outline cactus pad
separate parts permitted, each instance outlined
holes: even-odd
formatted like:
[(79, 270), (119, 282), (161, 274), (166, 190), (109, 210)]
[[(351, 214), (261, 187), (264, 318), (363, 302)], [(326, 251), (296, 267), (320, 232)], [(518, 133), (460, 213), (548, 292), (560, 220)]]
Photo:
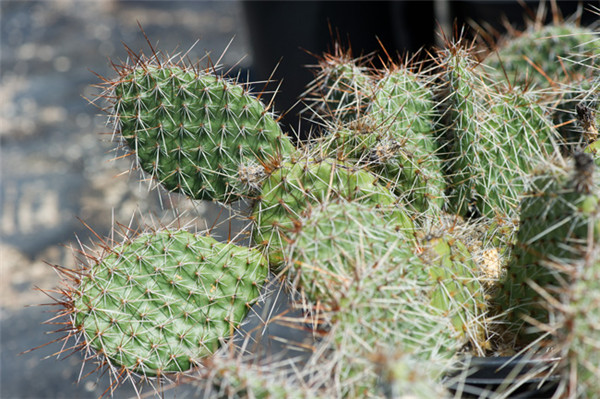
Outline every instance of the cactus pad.
[[(438, 317), (448, 317), (453, 326), (454, 342), (459, 341), (459, 336), (471, 338), (481, 333), (477, 321), (485, 311), (483, 289), (477, 278), (477, 268), (465, 246), (457, 240), (448, 238), (437, 238), (421, 243), (420, 255), (414, 247), (415, 241), (410, 228), (390, 213), (386, 213), (363, 204), (342, 202), (328, 203), (314, 209), (298, 226), (288, 253), (288, 272), (292, 281), (297, 283), (310, 299), (322, 301), (325, 308), (336, 308), (340, 314), (335, 316), (348, 322), (373, 318), (373, 323), (390, 323), (409, 337), (402, 344), (408, 348), (414, 346), (412, 339), (420, 334), (428, 335), (428, 324), (439, 326), (441, 322)], [(372, 314), (359, 310), (370, 303), (382, 305), (379, 301), (394, 303), (400, 313), (394, 314), (392, 309), (372, 307)], [(367, 340), (378, 339), (380, 332), (364, 332), (363, 339)], [(382, 288), (391, 284), (389, 291)], [(412, 313), (421, 313), (421, 319)], [(390, 325), (383, 330), (392, 329)]]
[(597, 178), (595, 183), (593, 171), (595, 166), (590, 156), (586, 154), (579, 154), (576, 158), (575, 167), (572, 171), (559, 167), (548, 168), (546, 173), (533, 177), (530, 189), (522, 201), (520, 223), (517, 240), (497, 302), (508, 314), (508, 319), (512, 322), (511, 330), (528, 340), (533, 336), (523, 331), (525, 316), (541, 323), (549, 323), (549, 308), (545, 296), (549, 295), (558, 300), (562, 284), (569, 281), (569, 270), (572, 265), (583, 257), (582, 247), (593, 237), (597, 237), (600, 231), (600, 222), (598, 216), (600, 197), (597, 192)]
[(259, 296), (259, 291), (267, 276), (266, 260), (255, 250), (217, 242), (212, 238), (182, 231), (165, 230), (143, 234), (113, 249), (89, 269), (73, 295), (73, 327), (82, 332), (88, 348), (105, 357), (112, 366), (145, 375), (157, 375), (188, 370), (202, 357), (212, 354), (224, 340), (228, 340)]
[(131, 150), (137, 154), (139, 165), (169, 190), (180, 192), (195, 199), (211, 199), (228, 202), (249, 194), (237, 189), (241, 186), (229, 184), (231, 179), (238, 175), (240, 167), (250, 162), (266, 162), (293, 151), (293, 147), (288, 137), (284, 136), (277, 122), (263, 104), (249, 93), (246, 87), (236, 82), (214, 74), (211, 70), (198, 70), (185, 65), (162, 64), (156, 61), (143, 60), (134, 66), (126, 66), (121, 70), (119, 79), (111, 84), (114, 94), (113, 116), (121, 133)]
[(256, 242), (269, 247), (271, 263), (277, 263), (282, 260), (280, 249), (286, 245), (286, 232), (293, 230), (294, 223), (312, 206), (338, 198), (384, 207), (394, 205), (398, 199), (386, 188), (377, 184), (377, 178), (369, 172), (359, 169), (352, 165), (330, 159), (318, 160), (310, 158), (302, 159), (284, 164), (270, 175), (263, 185), (261, 194), (254, 208), (254, 217), (257, 227)]
[(596, 33), (591, 29), (579, 26), (573, 23), (566, 23), (539, 27), (536, 23), (517, 36), (506, 39), (500, 45), (497, 52), (492, 54), (484, 62), (493, 68), (495, 75), (505, 80), (507, 75), (510, 82), (522, 84), (532, 81), (541, 87), (550, 87), (556, 81), (561, 82), (585, 75), (594, 58), (600, 49), (600, 42)]

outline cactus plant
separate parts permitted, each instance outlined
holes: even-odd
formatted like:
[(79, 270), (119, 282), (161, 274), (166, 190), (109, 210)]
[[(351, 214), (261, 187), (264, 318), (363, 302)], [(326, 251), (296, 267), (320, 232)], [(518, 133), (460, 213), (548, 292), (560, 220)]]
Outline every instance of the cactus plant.
[[(427, 377), (438, 380), (446, 365), (454, 359), (459, 349), (472, 340), (480, 348), (485, 310), (485, 296), (476, 276), (475, 264), (471, 262), (470, 256), (456, 240), (438, 239), (421, 243), (421, 254), (417, 255), (414, 240), (407, 240), (402, 229), (393, 229), (395, 219), (385, 220), (380, 211), (359, 203), (332, 202), (313, 209), (297, 230), (289, 249), (287, 271), (289, 280), (297, 285), (317, 306), (325, 321), (331, 325), (330, 344), (339, 364), (337, 368), (338, 379), (343, 381), (340, 396), (360, 397), (372, 392), (381, 381), (377, 373), (377, 363), (372, 360), (379, 352), (388, 353), (398, 349), (412, 358), (435, 363), (440, 366), (438, 372)], [(397, 374), (397, 385), (409, 384)], [(382, 218), (390, 229), (380, 229)]]
[[(76, 346), (109, 367), (118, 380), (173, 375), (219, 397), (387, 397), (448, 395), (438, 384), (462, 353), (484, 356), (510, 341), (510, 351), (520, 350), (542, 335), (565, 360), (560, 371), (582, 384), (570, 389), (575, 397), (592, 397), (598, 388), (593, 380), (600, 364), (596, 355), (598, 284), (598, 197), (595, 109), (579, 102), (595, 97), (597, 83), (577, 89), (541, 60), (531, 61), (549, 77), (562, 83), (542, 92), (496, 77), (492, 59), (482, 66), (460, 40), (448, 44), (433, 57), (434, 69), (392, 64), (378, 71), (340, 51), (321, 60), (321, 72), (309, 90), (313, 118), (327, 134), (295, 146), (280, 128), (271, 108), (249, 93), (248, 86), (153, 50), (153, 57), (130, 53), (133, 64), (117, 66), (118, 77), (105, 80), (103, 97), (109, 98), (109, 117), (139, 166), (170, 192), (227, 204), (244, 197), (252, 208), (245, 220), (249, 246), (219, 242), (209, 236), (171, 228), (150, 229), (116, 243), (102, 243), (102, 256), (89, 256), (92, 263), (75, 272), (61, 269), (70, 281), (60, 301), (68, 328), (67, 338), (77, 338)], [(253, 304), (258, 302), (270, 268), (277, 273), (277, 284), (284, 283), (302, 316), (295, 320), (313, 341), (288, 344), (311, 348), (312, 354), (301, 362), (257, 359), (231, 341)], [(584, 145), (574, 145), (551, 124), (549, 106), (570, 98), (564, 90), (571, 90)], [(582, 147), (590, 154), (576, 153), (571, 170), (564, 167), (564, 157)], [(533, 34), (561, 35), (563, 27), (553, 26)], [(576, 31), (575, 40), (592, 33)], [(578, 67), (588, 61), (573, 56)], [(439, 367), (428, 368), (422, 362), (435, 362)], [(572, 74), (591, 75), (592, 68)], [(489, 315), (491, 293), (494, 313)]]

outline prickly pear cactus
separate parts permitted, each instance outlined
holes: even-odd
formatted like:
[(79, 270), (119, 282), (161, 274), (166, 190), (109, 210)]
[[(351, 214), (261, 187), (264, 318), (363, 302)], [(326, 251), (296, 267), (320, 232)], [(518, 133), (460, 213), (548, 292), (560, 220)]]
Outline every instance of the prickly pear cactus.
[(337, 157), (366, 168), (382, 177), (382, 182), (396, 192), (417, 214), (429, 211), (434, 214), (440, 211), (444, 203), (446, 183), (441, 168), (441, 162), (436, 153), (438, 149), (435, 139), (435, 124), (437, 117), (429, 82), (407, 68), (399, 67), (390, 71), (378, 81), (374, 89), (375, 94), (364, 118), (351, 123), (333, 127), (330, 136), (326, 136), (319, 145), (329, 148), (329, 152)]
[(399, 201), (390, 191), (377, 183), (377, 177), (352, 165), (332, 159), (319, 160), (310, 157), (306, 157), (283, 164), (268, 177), (263, 184), (261, 193), (254, 207), (253, 218), (256, 224), (256, 242), (269, 248), (269, 254), (270, 262), (276, 264), (283, 260), (281, 249), (287, 245), (286, 231), (292, 231), (294, 225), (310, 207), (337, 198), (352, 200), (378, 207), (392, 206)]
[[(248, 198), (243, 237), (261, 249), (221, 243), (208, 236), (167, 228), (145, 232), (115, 245), (102, 244), (103, 253), (80, 271), (63, 271), (71, 282), (59, 303), (67, 319), (67, 340), (109, 369), (117, 384), (127, 379), (162, 384), (163, 376), (195, 385), (212, 398), (442, 397), (449, 394), (439, 383), (463, 353), (482, 357), (495, 350), (496, 342), (509, 337), (514, 352), (542, 336), (550, 351), (562, 357), (563, 388), (572, 397), (597, 397), (599, 364), (598, 347), (600, 197), (594, 161), (599, 163), (595, 99), (598, 85), (594, 72), (598, 45), (592, 32), (566, 24), (528, 31), (498, 51), (502, 66), (491, 57), (482, 65), (461, 41), (449, 43), (432, 58), (433, 69), (391, 63), (379, 71), (339, 51), (320, 60), (320, 72), (304, 98), (322, 136), (294, 146), (282, 132), (272, 111), (243, 84), (154, 51), (152, 57), (130, 53), (133, 64), (117, 66), (118, 78), (106, 80), (104, 96), (110, 100), (110, 120), (139, 167), (169, 191), (182, 193), (193, 199), (227, 203)], [(279, 274), (272, 284), (284, 284), (301, 315), (295, 320), (286, 312), (283, 322), (299, 325), (311, 337), (305, 342), (280, 341), (288, 349), (308, 348), (312, 353), (298, 361), (266, 362), (246, 344), (258, 340), (273, 316), (274, 307), (260, 317), (263, 327), (248, 333), (242, 346), (232, 339), (254, 303), (258, 302), (270, 268)], [(571, 114), (554, 116), (555, 125), (577, 124), (576, 140), (552, 126), (549, 104)], [(572, 169), (564, 169), (562, 156), (583, 150), (575, 155)], [(522, 75), (538, 81), (533, 85), (520, 85)], [(532, 90), (550, 83), (552, 90)]]
[(563, 82), (585, 75), (590, 69), (600, 48), (600, 42), (596, 33), (591, 29), (577, 25), (571, 22), (549, 25), (532, 24), (528, 29), (500, 42), (498, 49), (486, 58), (485, 63), (493, 69), (496, 76), (502, 79), (506, 79), (513, 84), (523, 85), (529, 83), (545, 88), (551, 87), (556, 82)]
[(274, 117), (258, 99), (250, 94), (247, 87), (222, 76), (216, 76), (211, 69), (200, 70), (195, 67), (181, 63), (176, 64), (170, 61), (161, 61), (156, 56), (149, 59), (140, 56), (134, 65), (127, 65), (117, 68), (119, 75), (117, 79), (108, 83), (113, 101), (112, 116), (119, 131), (132, 152), (136, 154), (139, 166), (170, 191), (180, 192), (194, 199), (211, 199), (227, 202), (234, 201), (250, 193), (239, 189), (244, 185), (231, 184), (231, 180), (236, 180), (248, 163), (266, 163), (292, 153), (293, 147), (288, 137), (284, 135)]
[(533, 176), (530, 189), (524, 197), (521, 205), (520, 224), (516, 243), (496, 303), (508, 314), (507, 319), (511, 321), (510, 330), (523, 343), (530, 342), (540, 331), (526, 327), (536, 323), (549, 324), (549, 313), (550, 309), (548, 297), (554, 298), (554, 302), (561, 302), (562, 285), (571, 283), (573, 263), (582, 258), (589, 240), (596, 240), (600, 231), (598, 183), (594, 175), (595, 164), (588, 154), (579, 153), (575, 156), (573, 169), (569, 170), (563, 167), (550, 165), (543, 174)]
[(266, 261), (259, 252), (253, 249), (220, 243), (210, 237), (184, 231), (160, 230), (142, 234), (110, 250), (86, 271), (78, 286), (72, 288), (71, 299), (73, 329), (80, 332), (86, 350), (93, 350), (98, 356), (105, 357), (111, 366), (122, 370), (128, 374), (132, 372), (148, 376), (185, 371), (197, 364), (198, 360), (213, 353), (223, 342), (227, 341), (248, 312), (251, 305), (257, 301), (268, 272)]

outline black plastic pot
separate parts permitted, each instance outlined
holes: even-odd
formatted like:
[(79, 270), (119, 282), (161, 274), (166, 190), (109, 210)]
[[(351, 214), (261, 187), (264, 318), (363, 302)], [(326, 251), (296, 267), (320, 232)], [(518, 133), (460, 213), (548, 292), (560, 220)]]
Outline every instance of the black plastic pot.
[(501, 398), (522, 399), (527, 398), (550, 399), (556, 391), (558, 384), (559, 376), (552, 374), (559, 358), (541, 359), (522, 356), (520, 357), (473, 357), (466, 360), (460, 371), (448, 376), (445, 381), (448, 388), (453, 394), (459, 394), (461, 398)]

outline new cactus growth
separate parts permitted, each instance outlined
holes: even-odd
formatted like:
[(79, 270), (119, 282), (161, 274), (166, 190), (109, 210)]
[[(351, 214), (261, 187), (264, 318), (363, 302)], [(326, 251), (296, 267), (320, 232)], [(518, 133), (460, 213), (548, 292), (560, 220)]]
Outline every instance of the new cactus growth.
[(142, 55), (134, 58), (137, 62), (118, 67), (119, 77), (107, 83), (113, 105), (111, 111), (116, 127), (131, 150), (137, 155), (139, 166), (170, 191), (180, 192), (194, 199), (211, 199), (227, 202), (234, 201), (249, 194), (242, 185), (230, 183), (236, 179), (248, 162), (265, 163), (289, 154), (294, 150), (288, 137), (283, 134), (273, 115), (260, 100), (249, 93), (248, 87), (223, 76), (216, 75), (212, 68), (200, 69), (183, 61), (176, 63), (170, 58), (160, 59), (158, 55), (148, 58)]
[(85, 270), (78, 284), (71, 288), (67, 312), (72, 314), (73, 332), (81, 335), (81, 347), (107, 360), (111, 367), (127, 374), (134, 373), (150, 376), (189, 370), (202, 358), (211, 354), (224, 342), (228, 340), (249, 311), (250, 306), (257, 301), (268, 270), (266, 261), (259, 252), (253, 249), (220, 243), (210, 237), (184, 231), (161, 230), (142, 234), (115, 247), (106, 249), (106, 254)]

